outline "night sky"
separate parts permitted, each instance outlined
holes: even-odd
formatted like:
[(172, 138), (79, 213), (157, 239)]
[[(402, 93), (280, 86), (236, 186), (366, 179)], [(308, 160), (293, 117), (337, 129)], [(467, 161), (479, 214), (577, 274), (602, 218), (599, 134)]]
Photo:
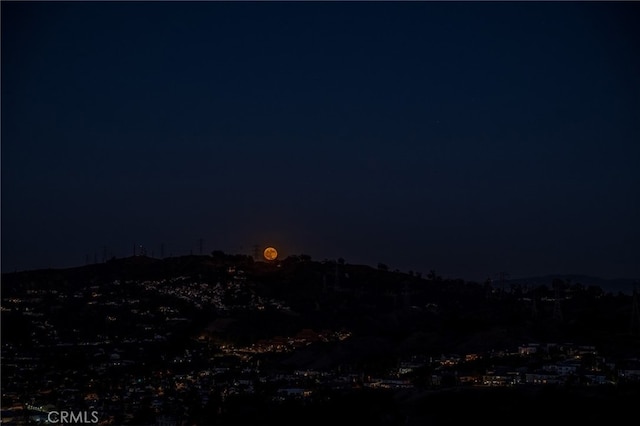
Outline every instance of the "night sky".
[(2, 140), (2, 271), (79, 266), (109, 257), (132, 256), (134, 243), (155, 257), (196, 253), (218, 250), (252, 255), (254, 245), (277, 247), (281, 257), (306, 253), (316, 260), (344, 258), (347, 263), (387, 264), (389, 268), (480, 281), (506, 271), (511, 278), (558, 273), (595, 275), (604, 278), (640, 278), (640, 3), (636, 2), (278, 2), (2, 2)]

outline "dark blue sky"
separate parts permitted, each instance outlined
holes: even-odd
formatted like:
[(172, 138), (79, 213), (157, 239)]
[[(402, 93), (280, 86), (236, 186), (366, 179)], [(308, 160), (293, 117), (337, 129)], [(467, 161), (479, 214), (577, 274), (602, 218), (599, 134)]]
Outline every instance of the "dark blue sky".
[(305, 253), (317, 259), (344, 257), (348, 263), (387, 264), (393, 269), (436, 272), (445, 276), (479, 281), (505, 270), (512, 278), (547, 273), (583, 273), (609, 278), (640, 278), (640, 4), (636, 2), (290, 2), (268, 3), (232, 2), (2, 2), (2, 271), (83, 265), (87, 256), (102, 260), (104, 248), (117, 257), (130, 256), (136, 242), (158, 257), (163, 243), (166, 256), (199, 252), (198, 238), (204, 239), (204, 249), (250, 254), (254, 244), (277, 246), (282, 256)]

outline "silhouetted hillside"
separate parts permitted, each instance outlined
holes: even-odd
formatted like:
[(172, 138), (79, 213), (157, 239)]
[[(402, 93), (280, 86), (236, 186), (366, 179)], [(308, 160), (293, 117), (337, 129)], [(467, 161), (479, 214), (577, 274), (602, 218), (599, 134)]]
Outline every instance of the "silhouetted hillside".
[[(238, 298), (279, 300), (288, 310), (247, 311), (231, 313), (193, 311), (190, 315), (196, 318), (191, 333), (199, 333), (198, 328), (222, 316), (233, 317), (233, 322), (217, 337), (246, 344), (277, 335), (289, 335), (300, 329), (347, 329), (360, 338), (379, 339), (378, 348), (395, 356), (418, 351), (467, 352), (514, 346), (526, 341), (582, 341), (614, 347), (613, 342), (630, 328), (631, 298), (605, 292), (586, 277), (574, 276), (551, 276), (489, 284), (443, 279), (433, 274), (423, 277), (417, 274), (389, 270), (381, 264), (378, 268), (330, 260), (316, 261), (305, 255), (293, 256), (274, 262), (254, 261), (250, 256), (226, 254), (217, 250), (208, 256), (188, 256), (160, 259), (138, 256), (67, 269), (49, 269), (2, 274), (3, 298), (28, 289), (55, 289), (62, 292), (70, 292), (89, 285), (100, 286), (116, 281), (123, 282), (157, 281), (184, 277), (211, 286), (230, 280), (235, 274), (242, 273), (242, 286), (248, 293)], [(137, 297), (124, 287), (122, 298)], [(561, 288), (561, 300), (555, 301), (557, 288)], [(305, 363), (302, 352), (298, 357)], [(335, 358), (329, 353), (325, 359)]]

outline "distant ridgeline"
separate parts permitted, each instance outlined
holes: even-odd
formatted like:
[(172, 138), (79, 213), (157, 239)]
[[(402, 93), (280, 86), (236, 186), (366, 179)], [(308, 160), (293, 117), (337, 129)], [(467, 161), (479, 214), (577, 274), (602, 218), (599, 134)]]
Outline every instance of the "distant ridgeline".
[[(562, 274), (548, 275), (514, 279), (508, 279), (503, 282), (505, 286), (517, 285), (526, 286), (530, 288), (534, 287), (543, 286), (551, 287), (554, 282), (560, 281), (567, 285), (580, 285), (584, 287), (588, 287), (593, 286), (601, 288), (604, 293), (616, 294), (620, 293), (629, 295), (633, 294), (633, 289), (635, 285), (640, 292), (640, 279), (605, 279), (586, 275)], [(494, 281), (495, 285), (499, 286), (500, 282)]]
[[(156, 279), (180, 275), (217, 277), (219, 271), (230, 266), (243, 267), (249, 270), (257, 270), (272, 269), (275, 265), (286, 266), (302, 262), (309, 264), (320, 263), (336, 263), (326, 260), (319, 262), (306, 255), (293, 255), (269, 266), (263, 261), (256, 261), (252, 256), (240, 254), (227, 254), (217, 249), (209, 255), (191, 255), (165, 258), (161, 259), (140, 255), (110, 260), (103, 262), (68, 268), (59, 268), (39, 269), (2, 273), (3, 288), (9, 287), (13, 284), (22, 284), (26, 282), (41, 283), (46, 282), (59, 284), (76, 282), (84, 283), (88, 280), (108, 281), (115, 279)], [(557, 282), (565, 286), (599, 287), (603, 293), (632, 295), (635, 286), (640, 293), (640, 279), (628, 278), (610, 279), (578, 274), (551, 274), (547, 275), (519, 278), (496, 279), (490, 284), (497, 289), (508, 289), (515, 286), (525, 289), (540, 287), (552, 288)], [(377, 268), (364, 265), (349, 265), (356, 268), (384, 271), (400, 277), (408, 275), (415, 279), (421, 279), (423, 274), (411, 272), (392, 271), (385, 265), (380, 263)], [(464, 283), (459, 279), (443, 279), (432, 272), (424, 276), (427, 281), (442, 281)], [(337, 263), (345, 264), (343, 259), (339, 259)]]

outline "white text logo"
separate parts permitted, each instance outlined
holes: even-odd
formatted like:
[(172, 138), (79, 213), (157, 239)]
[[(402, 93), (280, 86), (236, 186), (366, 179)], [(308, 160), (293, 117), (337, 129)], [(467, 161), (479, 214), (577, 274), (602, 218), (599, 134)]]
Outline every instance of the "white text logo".
[(72, 424), (94, 424), (99, 422), (98, 413), (97, 411), (93, 411), (89, 412), (85, 411), (79, 411), (75, 412), (71, 411), (52, 411), (48, 413), (47, 419), (49, 423)]

